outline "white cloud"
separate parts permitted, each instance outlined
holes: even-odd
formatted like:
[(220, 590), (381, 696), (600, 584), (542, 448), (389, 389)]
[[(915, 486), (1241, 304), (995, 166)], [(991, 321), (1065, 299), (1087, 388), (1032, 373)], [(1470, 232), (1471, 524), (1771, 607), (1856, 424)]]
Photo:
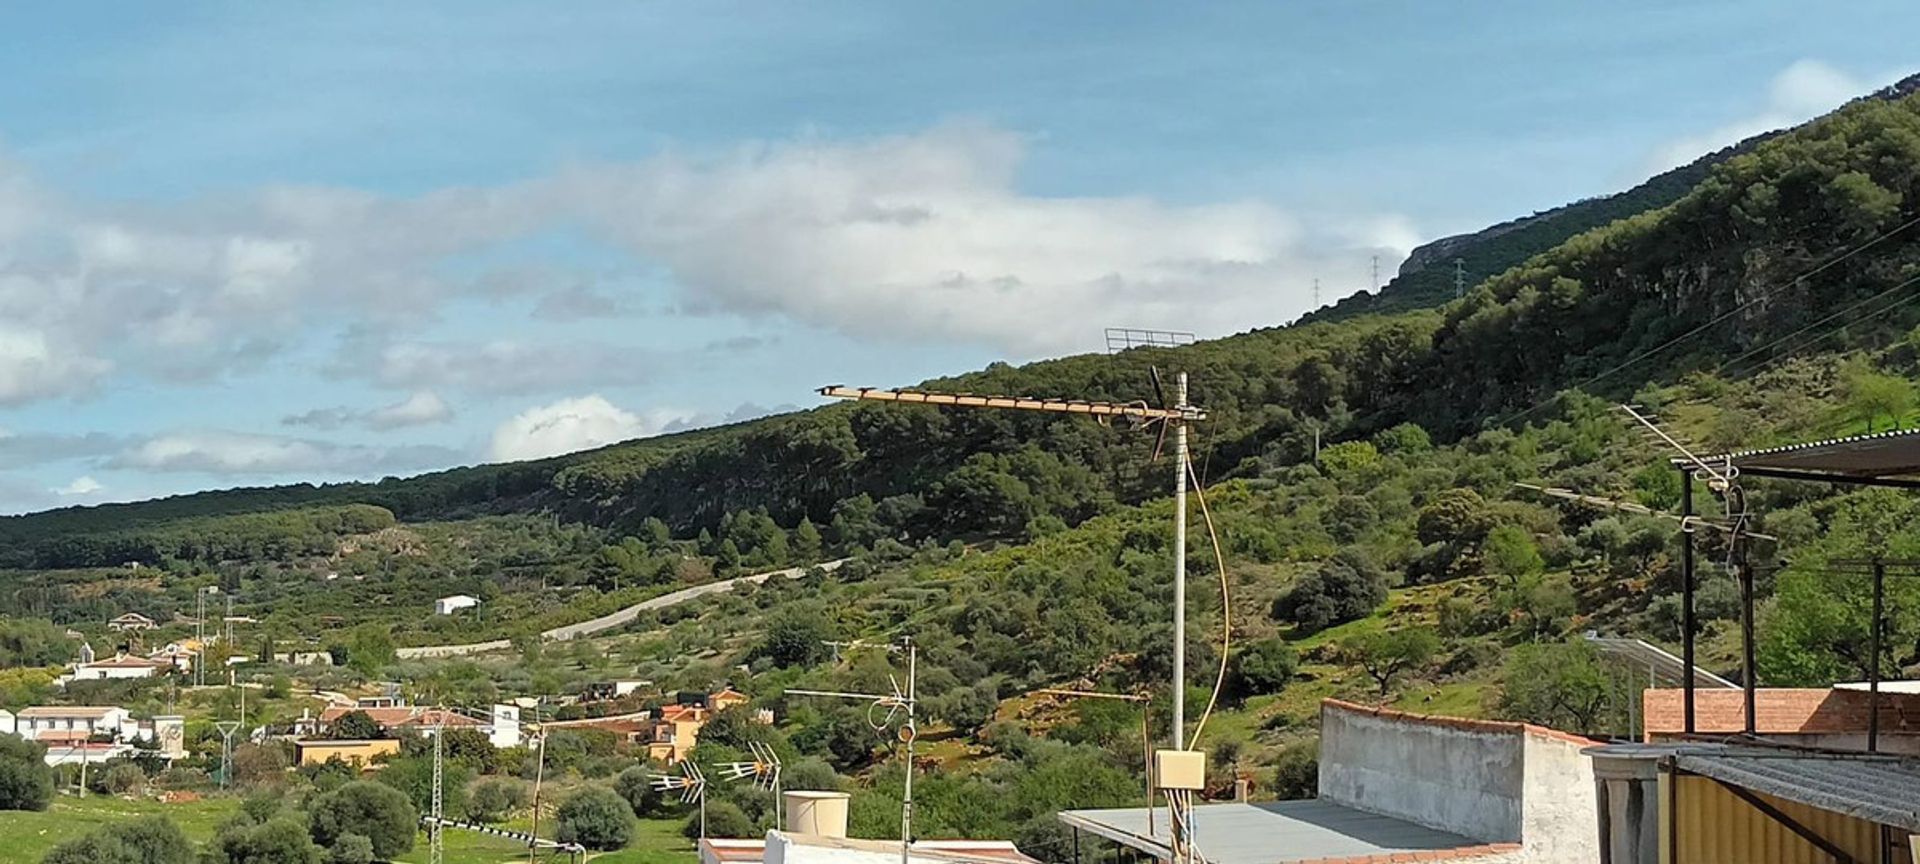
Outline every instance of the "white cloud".
[(364, 420), (370, 429), (387, 430), (446, 422), (452, 418), (453, 412), (450, 406), (433, 391), (417, 391), (402, 401), (378, 408), (367, 414)]
[(658, 429), (639, 416), (619, 408), (596, 393), (585, 396), (562, 400), (522, 412), (499, 426), (493, 434), (490, 453), (494, 461), (517, 461), (543, 458), (587, 449), (647, 435)]
[(460, 462), (458, 452), (435, 446), (378, 447), (230, 431), (196, 431), (165, 434), (145, 439), (117, 453), (104, 464), (111, 469), (196, 473), (227, 476), (310, 475), (319, 474), (365, 478), (393, 472), (440, 467)]
[[(638, 383), (653, 365), (622, 346), (583, 344), (556, 328), (532, 327), (507, 340), (421, 339), (420, 329), (460, 299), (525, 302), (543, 320), (659, 310), (663, 275), (678, 311), (802, 322), (873, 340), (935, 340), (986, 345), (1020, 358), (1085, 347), (1106, 324), (1172, 327), (1216, 335), (1289, 320), (1305, 309), (1314, 276), (1356, 270), (1372, 253), (1393, 259), (1419, 236), (1391, 214), (1347, 219), (1292, 213), (1258, 200), (1171, 204), (1139, 196), (1048, 197), (1024, 192), (1017, 182), (1027, 143), (1017, 134), (980, 125), (950, 125), (916, 134), (857, 141), (801, 140), (625, 163), (576, 165), (543, 177), (493, 187), (451, 188), (400, 199), (352, 189), (278, 186), (231, 198), (137, 207), (55, 199), (0, 164), (0, 237), (9, 238), (0, 277), (0, 405), (81, 393), (111, 375), (193, 379), (251, 371), (327, 332), (382, 333), (380, 340), (337, 361), (333, 371), (403, 390), (555, 393)], [(529, 264), (515, 240), (578, 229), (610, 247), (589, 278), (548, 260)]]
[(57, 487), (51, 490), (57, 495), (64, 498), (91, 496), (104, 490), (104, 486), (90, 476), (83, 475), (62, 487)]
[(1829, 112), (1852, 99), (1866, 94), (1876, 86), (1819, 61), (1804, 59), (1792, 64), (1773, 78), (1762, 105), (1754, 112), (1702, 133), (1684, 136), (1662, 144), (1649, 159), (1649, 172), (1656, 173), (1691, 162), (1699, 157), (1759, 134), (1800, 124)]
[(1048, 198), (1024, 194), (1014, 183), (1025, 143), (1013, 134), (980, 126), (949, 126), (921, 134), (854, 143), (807, 141), (748, 149), (730, 156), (704, 159), (659, 158), (635, 165), (575, 168), (548, 184), (552, 195), (615, 243), (670, 269), (691, 309), (789, 318), (868, 338), (956, 340), (990, 345), (1024, 356), (1083, 347), (1100, 327), (1114, 323), (1174, 327), (1215, 335), (1285, 321), (1306, 308), (1313, 274), (1350, 268), (1376, 250), (1391, 258), (1412, 244), (1404, 221), (1390, 217), (1342, 222), (1306, 219), (1257, 201), (1174, 206), (1139, 197)]
[(288, 426), (304, 426), (327, 430), (340, 428), (349, 425), (359, 425), (375, 431), (384, 431), (447, 422), (455, 416), (451, 406), (437, 394), (428, 389), (413, 393), (401, 401), (362, 411), (343, 406), (320, 408), (282, 418), (282, 424)]

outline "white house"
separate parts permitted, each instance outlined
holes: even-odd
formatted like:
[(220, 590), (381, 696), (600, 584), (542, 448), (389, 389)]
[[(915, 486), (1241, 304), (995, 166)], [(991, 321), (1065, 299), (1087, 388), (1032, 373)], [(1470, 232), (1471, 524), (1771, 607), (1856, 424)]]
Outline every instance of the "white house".
[(453, 595), (435, 600), (435, 615), (450, 615), (459, 610), (478, 606), (481, 601), (471, 596), (465, 595)]
[(116, 739), (135, 733), (138, 727), (127, 709), (113, 706), (32, 706), (21, 710), (15, 716), (16, 732), (23, 738), (41, 741), (82, 740), (98, 736), (107, 736)]
[(148, 678), (173, 670), (175, 666), (169, 662), (122, 655), (107, 660), (85, 663), (75, 663), (72, 680), (94, 680)]
[(0, 709), (0, 734), (17, 734), (17, 718), (14, 713), (5, 709)]

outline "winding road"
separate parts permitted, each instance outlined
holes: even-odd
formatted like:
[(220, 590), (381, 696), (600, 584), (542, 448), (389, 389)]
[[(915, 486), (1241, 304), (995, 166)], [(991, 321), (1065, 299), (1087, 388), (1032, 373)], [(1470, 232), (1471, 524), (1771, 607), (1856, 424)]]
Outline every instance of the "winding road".
[[(741, 583), (761, 584), (773, 578), (797, 578), (814, 567), (830, 572), (837, 569), (846, 558), (813, 565), (787, 568), (694, 586), (658, 596), (593, 619), (550, 629), (541, 633), (542, 641), (566, 641), (612, 629), (629, 623), (645, 612), (671, 607), (696, 598), (729, 591)], [(406, 647), (395, 650), (398, 659), (419, 659), (451, 657), (507, 650), (512, 646), (510, 640), (501, 639), (464, 644)]]

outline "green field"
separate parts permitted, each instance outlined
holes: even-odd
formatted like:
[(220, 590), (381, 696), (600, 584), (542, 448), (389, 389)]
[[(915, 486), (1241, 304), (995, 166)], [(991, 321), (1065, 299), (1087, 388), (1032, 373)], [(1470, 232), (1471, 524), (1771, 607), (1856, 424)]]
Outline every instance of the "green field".
[[(58, 843), (84, 835), (106, 823), (130, 817), (159, 814), (169, 817), (196, 844), (209, 840), (219, 825), (239, 809), (238, 798), (211, 798), (193, 803), (169, 804), (96, 796), (83, 799), (61, 796), (47, 812), (9, 812), (0, 817), (0, 864), (34, 864)], [(634, 844), (629, 849), (590, 856), (591, 860), (605, 864), (690, 864), (697, 859), (691, 842), (679, 835), (681, 820), (643, 820), (638, 823)], [(451, 829), (446, 836), (447, 864), (498, 864), (525, 860), (525, 848), (499, 838)], [(425, 862), (427, 858), (424, 834), (413, 852), (396, 860), (403, 862)]]

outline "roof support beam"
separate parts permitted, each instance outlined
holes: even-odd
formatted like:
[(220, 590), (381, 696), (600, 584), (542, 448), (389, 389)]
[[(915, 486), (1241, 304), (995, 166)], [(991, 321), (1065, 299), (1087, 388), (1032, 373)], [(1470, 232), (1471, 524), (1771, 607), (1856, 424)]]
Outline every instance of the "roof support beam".
[(1747, 477), (1758, 477), (1851, 485), (1878, 486), (1891, 488), (1920, 489), (1920, 479), (1839, 474), (1753, 466), (1739, 468), (1741, 475)]
[(1750, 790), (1718, 778), (1709, 778), (1732, 794), (1834, 859), (1839, 864), (1862, 864), (1858, 860), (1834, 843), (1793, 818)]

